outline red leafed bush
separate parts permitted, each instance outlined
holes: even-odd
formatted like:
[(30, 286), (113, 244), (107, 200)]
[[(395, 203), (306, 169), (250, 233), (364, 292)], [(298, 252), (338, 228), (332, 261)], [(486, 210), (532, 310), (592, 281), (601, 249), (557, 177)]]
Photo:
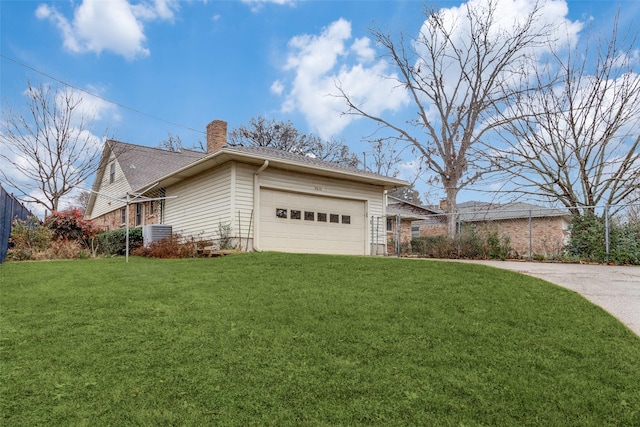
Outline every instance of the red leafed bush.
[(91, 238), (95, 237), (97, 231), (94, 227), (92, 222), (84, 219), (84, 214), (78, 209), (74, 207), (63, 211), (54, 212), (44, 220), (44, 225), (52, 231), (54, 239), (66, 241), (76, 241), (88, 247)]
[(148, 247), (141, 247), (133, 251), (131, 255), (156, 258), (189, 258), (197, 256), (197, 243), (192, 240), (184, 240), (179, 234), (175, 234), (168, 238), (157, 241), (151, 242)]

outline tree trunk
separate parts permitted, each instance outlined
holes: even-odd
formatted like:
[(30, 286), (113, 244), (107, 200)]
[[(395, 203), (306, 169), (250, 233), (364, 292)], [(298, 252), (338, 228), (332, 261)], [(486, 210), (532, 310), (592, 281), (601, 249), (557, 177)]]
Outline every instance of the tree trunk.
[(449, 238), (455, 238), (457, 230), (458, 215), (457, 214), (457, 194), (459, 190), (457, 188), (445, 187), (446, 195), (446, 204), (445, 211), (447, 214), (447, 234)]

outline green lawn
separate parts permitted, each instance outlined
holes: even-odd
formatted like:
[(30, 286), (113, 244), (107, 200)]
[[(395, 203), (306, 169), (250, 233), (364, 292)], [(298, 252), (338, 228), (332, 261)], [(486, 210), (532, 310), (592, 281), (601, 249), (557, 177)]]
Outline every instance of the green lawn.
[(427, 426), (444, 425), (640, 426), (640, 339), (611, 316), (574, 293), (533, 278), (477, 265), (418, 260), (263, 253), (230, 256), (218, 259), (162, 260), (131, 258), (127, 265), (122, 258), (72, 261), (8, 263), (0, 266), (0, 425), (88, 425), (352, 426), (357, 425)]

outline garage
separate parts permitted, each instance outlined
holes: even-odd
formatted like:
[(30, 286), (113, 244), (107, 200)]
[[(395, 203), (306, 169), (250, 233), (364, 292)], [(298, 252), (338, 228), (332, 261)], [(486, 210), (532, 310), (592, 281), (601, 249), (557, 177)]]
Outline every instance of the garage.
[(366, 207), (364, 201), (298, 193), (262, 188), (260, 192), (259, 237), (261, 250), (266, 250), (301, 253), (345, 254), (362, 255), (366, 254)]

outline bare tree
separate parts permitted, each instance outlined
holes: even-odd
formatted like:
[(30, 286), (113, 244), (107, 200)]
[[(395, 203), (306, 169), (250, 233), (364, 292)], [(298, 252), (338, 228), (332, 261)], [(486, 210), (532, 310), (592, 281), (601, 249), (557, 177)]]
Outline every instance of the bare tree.
[(170, 151), (179, 151), (184, 148), (184, 146), (181, 137), (178, 135), (174, 135), (167, 131), (167, 139), (163, 140), (158, 144), (158, 148)]
[(100, 142), (90, 131), (93, 117), (88, 117), (82, 109), (82, 99), (77, 92), (68, 89), (52, 88), (44, 84), (34, 85), (28, 82), (26, 109), (24, 114), (8, 106), (5, 108), (0, 139), (3, 147), (0, 151), (0, 158), (10, 166), (1, 170), (3, 180), (16, 190), (22, 201), (35, 203), (50, 211), (58, 210), (60, 199), (95, 172), (100, 156)]
[(250, 119), (249, 125), (242, 125), (230, 131), (228, 136), (230, 145), (245, 146), (255, 146), (270, 147), (293, 153), (314, 157), (318, 159), (354, 167), (358, 165), (359, 161), (356, 155), (341, 141), (334, 139), (327, 142), (312, 134), (304, 134), (297, 130), (290, 121), (283, 122), (258, 116)]
[(640, 194), (637, 190), (640, 177), (640, 77), (637, 70), (638, 64), (636, 41), (637, 34), (626, 33), (622, 38), (616, 24), (611, 37), (600, 37), (592, 30), (582, 48), (577, 46), (567, 52), (556, 51), (552, 58), (552, 63), (537, 74), (538, 82), (555, 81), (554, 85), (541, 86), (541, 90), (517, 98), (507, 113), (519, 118), (508, 121), (507, 132), (500, 133), (506, 142), (505, 148), (493, 150), (493, 162), (512, 179), (516, 186), (515, 191), (531, 197), (560, 203), (578, 215), (583, 209), (606, 204), (612, 206), (640, 202)]
[[(179, 135), (174, 135), (170, 132), (167, 132), (167, 139), (163, 140), (158, 144), (158, 148), (170, 151), (179, 151), (185, 149), (182, 139)], [(188, 150), (203, 152), (206, 152), (206, 149), (202, 140), (197, 140)]]
[(80, 190), (73, 198), (73, 200), (74, 206), (84, 214), (88, 205), (91, 196), (91, 192), (87, 190)]
[[(477, 147), (489, 131), (501, 123), (488, 121), (514, 94), (528, 90), (526, 73), (532, 62), (532, 55), (545, 44), (552, 32), (550, 26), (539, 21), (543, 5), (536, 3), (521, 21), (509, 21), (509, 29), (500, 19), (498, 11), (499, 0), (489, 0), (483, 5), (478, 2), (467, 2), (461, 6), (465, 13), (464, 19), (456, 21), (441, 10), (425, 9), (426, 20), (417, 38), (408, 38), (401, 34), (397, 39), (379, 30), (372, 30), (373, 39), (384, 49), (385, 56), (397, 72), (398, 88), (406, 89), (417, 111), (414, 119), (406, 122), (373, 114), (367, 111), (366, 100), (357, 100), (350, 96), (347, 88), (338, 83), (339, 96), (345, 99), (348, 108), (345, 113), (365, 117), (377, 122), (379, 126), (392, 134), (400, 144), (409, 144), (415, 147), (425, 166), (445, 192), (449, 212), (457, 212), (457, 196), (460, 190), (476, 182), (483, 173), (479, 163), (487, 157)], [(455, 233), (455, 217), (451, 214), (447, 230), (451, 236)]]
[(420, 193), (412, 186), (400, 188), (388, 194), (391, 196), (414, 204), (421, 205), (422, 201), (420, 197)]
[(395, 147), (394, 141), (384, 138), (377, 138), (377, 139), (369, 141), (370, 147), (370, 152), (364, 153), (370, 160), (366, 161), (365, 169), (372, 172), (386, 176), (397, 177), (400, 171), (399, 172), (398, 166), (402, 161), (399, 151)]

